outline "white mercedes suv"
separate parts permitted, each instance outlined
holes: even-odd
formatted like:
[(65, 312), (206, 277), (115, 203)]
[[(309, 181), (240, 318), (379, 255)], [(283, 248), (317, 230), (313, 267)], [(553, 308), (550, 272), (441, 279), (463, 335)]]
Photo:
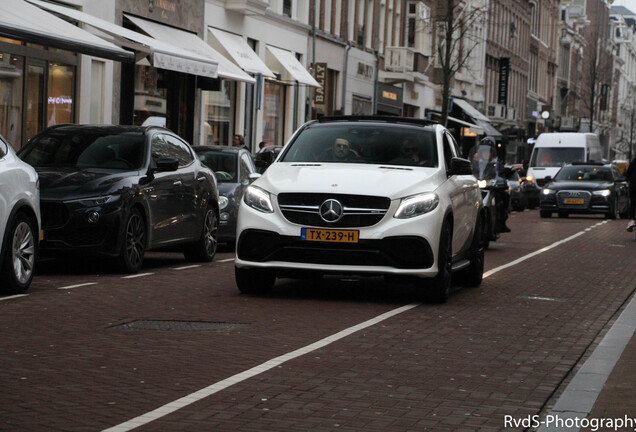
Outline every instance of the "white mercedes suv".
[(19, 159), (10, 145), (0, 137), (0, 294), (15, 294), (22, 293), (28, 289), (33, 278), (39, 237), (40, 223), (40, 214), (38, 180), (38, 176), (34, 168)]
[[(235, 273), (237, 286), (242, 293), (264, 293), (272, 289), (277, 277), (300, 277), (329, 274), (350, 275), (382, 275), (412, 282), (423, 297), (438, 302), (446, 302), (453, 282), (476, 287), (482, 280), (484, 256), (481, 195), (469, 161), (458, 157), (458, 146), (447, 129), (425, 120), (388, 117), (344, 117), (322, 118), (306, 123), (296, 132), (275, 163), (246, 190), (238, 215)], [(460, 280), (453, 280), (456, 272)]]

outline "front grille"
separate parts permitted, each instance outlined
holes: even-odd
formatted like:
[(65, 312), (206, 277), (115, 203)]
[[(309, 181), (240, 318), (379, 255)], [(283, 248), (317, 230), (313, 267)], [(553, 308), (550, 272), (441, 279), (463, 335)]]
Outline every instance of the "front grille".
[(403, 269), (409, 269), (430, 268), (433, 264), (433, 254), (430, 245), (422, 238), (413, 236), (393, 237), (377, 240), (362, 239), (356, 244), (344, 244), (303, 241), (298, 237), (282, 236), (273, 232), (258, 230), (247, 230), (242, 233), (238, 243), (237, 252), (240, 259), (259, 262), (275, 261), (314, 264), (341, 265), (351, 265), (367, 267), (375, 267), (384, 266)]
[(65, 205), (60, 202), (51, 202), (41, 201), (40, 205), (42, 224), (42, 229), (49, 229), (61, 227), (67, 223), (69, 218), (69, 214)]
[[(584, 209), (588, 208), (590, 203), (591, 197), (591, 193), (586, 191), (562, 190), (564, 191), (558, 191), (556, 195), (557, 199), (557, 204), (559, 208), (568, 209)], [(583, 204), (566, 204), (564, 201), (567, 199), (583, 199)]]
[[(290, 222), (301, 225), (320, 227), (366, 227), (374, 225), (380, 222), (386, 213), (390, 205), (390, 199), (386, 197), (359, 195), (313, 193), (283, 193), (278, 196), (279, 206), (285, 218)], [(343, 208), (343, 217), (336, 222), (327, 222), (320, 217), (319, 209), (322, 203), (329, 199), (334, 199), (340, 202)]]

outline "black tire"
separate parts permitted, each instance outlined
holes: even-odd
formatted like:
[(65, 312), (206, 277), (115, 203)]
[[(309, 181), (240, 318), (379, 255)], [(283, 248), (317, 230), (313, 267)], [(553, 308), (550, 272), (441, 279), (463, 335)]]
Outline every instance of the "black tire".
[(564, 212), (558, 212), (558, 217), (561, 218), (568, 218), (569, 214), (570, 213)]
[(138, 209), (133, 208), (128, 215), (123, 226), (123, 232), (122, 245), (118, 259), (121, 270), (126, 273), (136, 273), (142, 268), (146, 246), (146, 224), (142, 214)]
[(463, 286), (470, 287), (476, 287), (480, 285), (483, 279), (484, 263), (484, 253), (485, 249), (484, 244), (483, 225), (481, 216), (476, 221), (475, 233), (470, 247), (469, 254), (470, 265), (456, 274), (458, 278), (458, 283)]
[(245, 294), (267, 294), (272, 290), (275, 283), (275, 274), (268, 270), (255, 268), (247, 269), (235, 267), (235, 281), (239, 291)]
[(438, 258), (438, 273), (434, 278), (430, 280), (430, 285), (426, 291), (428, 300), (437, 303), (446, 303), (450, 295), (452, 284), (452, 232), (448, 223), (444, 223), (440, 236)]
[(552, 214), (552, 212), (543, 210), (540, 210), (540, 217), (543, 218), (551, 218)]
[(32, 221), (23, 213), (18, 213), (14, 219), (9, 225), (8, 229), (5, 235), (4, 257), (0, 274), (0, 293), (12, 295), (24, 293), (29, 287), (33, 279), (37, 252), (38, 242), (35, 229)]
[(215, 256), (218, 246), (218, 218), (214, 208), (208, 207), (203, 218), (203, 224), (201, 238), (195, 243), (187, 247), (183, 252), (186, 260), (194, 262), (211, 262)]

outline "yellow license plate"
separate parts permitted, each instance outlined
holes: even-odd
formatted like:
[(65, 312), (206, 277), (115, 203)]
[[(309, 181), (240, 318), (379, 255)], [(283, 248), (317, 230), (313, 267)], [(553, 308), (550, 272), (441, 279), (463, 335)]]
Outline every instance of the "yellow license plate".
[(564, 200), (564, 204), (584, 204), (584, 199), (576, 198), (565, 198)]
[(359, 231), (355, 230), (336, 230), (324, 229), (302, 228), (301, 231), (301, 239), (308, 241), (333, 242), (338, 243), (358, 243), (359, 235)]

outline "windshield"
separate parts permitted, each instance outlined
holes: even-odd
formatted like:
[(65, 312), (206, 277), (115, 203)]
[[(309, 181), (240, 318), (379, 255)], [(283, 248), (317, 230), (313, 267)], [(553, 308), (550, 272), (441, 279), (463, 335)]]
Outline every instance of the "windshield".
[(469, 157), (472, 163), (473, 174), (477, 179), (484, 180), (489, 180), (498, 178), (501, 174), (499, 172), (501, 168), (496, 155), (496, 150), (490, 145), (480, 144), (470, 152)]
[(93, 132), (69, 132), (55, 131), (59, 133), (46, 134), (36, 137), (19, 155), (22, 160), (34, 167), (46, 167), (77, 168), (81, 169), (92, 168), (123, 170), (139, 169), (143, 166), (144, 144), (144, 136), (136, 132), (124, 132), (117, 134), (101, 134)]
[(546, 147), (535, 148), (534, 152), (530, 164), (531, 167), (560, 167), (566, 164), (577, 162), (584, 162), (585, 158), (585, 149), (580, 147), (564, 147), (562, 148)]
[(609, 182), (613, 181), (613, 177), (610, 168), (587, 166), (568, 166), (563, 168), (555, 175), (554, 180), (559, 181), (580, 181), (603, 182)]
[(315, 162), (373, 164), (407, 166), (438, 167), (438, 159), (435, 132), (432, 128), (424, 129), (420, 127), (399, 125), (373, 124), (348, 123), (346, 124), (318, 124), (310, 126), (301, 132), (280, 161), (285, 162)]
[(237, 174), (237, 153), (232, 152), (212, 151), (206, 151), (198, 153), (199, 159), (207, 166), (214, 171), (216, 179), (219, 183), (230, 182), (236, 182)]

